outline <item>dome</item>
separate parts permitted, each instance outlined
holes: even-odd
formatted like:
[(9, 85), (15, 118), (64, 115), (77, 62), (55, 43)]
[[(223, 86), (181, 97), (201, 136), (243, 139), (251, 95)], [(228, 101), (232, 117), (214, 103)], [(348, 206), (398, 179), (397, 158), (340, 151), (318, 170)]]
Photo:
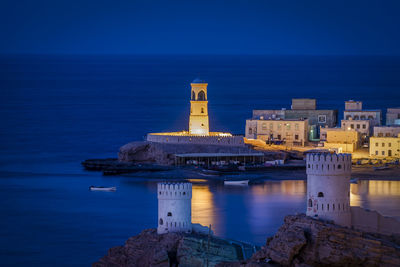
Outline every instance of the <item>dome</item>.
[(195, 79), (191, 82), (194, 83), (199, 83), (197, 84), (207, 83), (205, 81), (198, 78)]

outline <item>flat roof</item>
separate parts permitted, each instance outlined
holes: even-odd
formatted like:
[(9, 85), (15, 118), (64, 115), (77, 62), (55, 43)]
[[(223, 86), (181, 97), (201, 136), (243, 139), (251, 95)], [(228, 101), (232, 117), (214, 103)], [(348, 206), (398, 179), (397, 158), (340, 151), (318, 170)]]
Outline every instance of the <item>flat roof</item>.
[(264, 154), (262, 153), (188, 153), (184, 154), (175, 154), (176, 157), (228, 157), (245, 156), (264, 156)]

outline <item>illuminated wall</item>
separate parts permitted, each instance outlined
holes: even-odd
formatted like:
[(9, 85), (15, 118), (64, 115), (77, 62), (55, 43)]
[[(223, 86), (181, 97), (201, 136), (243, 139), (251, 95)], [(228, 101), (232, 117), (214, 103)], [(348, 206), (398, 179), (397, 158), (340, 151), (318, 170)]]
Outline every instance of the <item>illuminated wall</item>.
[(191, 99), (190, 104), (191, 102), (189, 125), (189, 133), (199, 135), (209, 135), (209, 123), (208, 112), (207, 89), (208, 84), (202, 81), (196, 80), (191, 83)]

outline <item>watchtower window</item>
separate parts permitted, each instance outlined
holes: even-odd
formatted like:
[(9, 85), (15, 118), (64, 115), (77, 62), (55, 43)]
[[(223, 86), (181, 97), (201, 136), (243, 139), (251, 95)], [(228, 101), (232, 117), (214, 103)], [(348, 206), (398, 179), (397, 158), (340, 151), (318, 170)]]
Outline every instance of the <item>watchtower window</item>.
[(195, 100), (195, 93), (196, 92), (192, 91), (192, 100)]
[(324, 196), (323, 192), (319, 192), (318, 195), (318, 197), (324, 197)]
[(161, 225), (163, 225), (163, 220), (164, 219), (160, 218), (159, 223)]
[(309, 207), (312, 207), (312, 201), (313, 200), (309, 199), (308, 204)]
[(206, 99), (205, 100), (205, 95), (204, 91), (200, 91), (198, 94), (198, 96), (197, 100), (200, 101), (205, 101)]
[(341, 169), (341, 167), (342, 167), (339, 163), (337, 167), (339, 168), (337, 169)]
[(171, 217), (172, 215), (172, 213), (170, 212), (168, 212), (167, 216)]
[(186, 195), (186, 192), (183, 192), (183, 195)]

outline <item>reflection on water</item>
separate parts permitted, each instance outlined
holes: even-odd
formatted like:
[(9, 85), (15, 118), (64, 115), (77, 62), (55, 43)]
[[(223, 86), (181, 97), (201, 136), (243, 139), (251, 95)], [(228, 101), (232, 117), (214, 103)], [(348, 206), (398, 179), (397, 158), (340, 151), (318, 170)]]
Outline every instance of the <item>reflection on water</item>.
[(199, 223), (206, 226), (215, 225), (216, 218), (215, 216), (215, 205), (213, 199), (213, 195), (210, 191), (209, 187), (197, 185), (193, 185), (192, 188), (192, 223)]
[(350, 206), (360, 206), (367, 209), (376, 210), (382, 214), (386, 216), (392, 216), (400, 219), (400, 181), (390, 181), (368, 180), (358, 180), (357, 183), (352, 183), (350, 186)]

